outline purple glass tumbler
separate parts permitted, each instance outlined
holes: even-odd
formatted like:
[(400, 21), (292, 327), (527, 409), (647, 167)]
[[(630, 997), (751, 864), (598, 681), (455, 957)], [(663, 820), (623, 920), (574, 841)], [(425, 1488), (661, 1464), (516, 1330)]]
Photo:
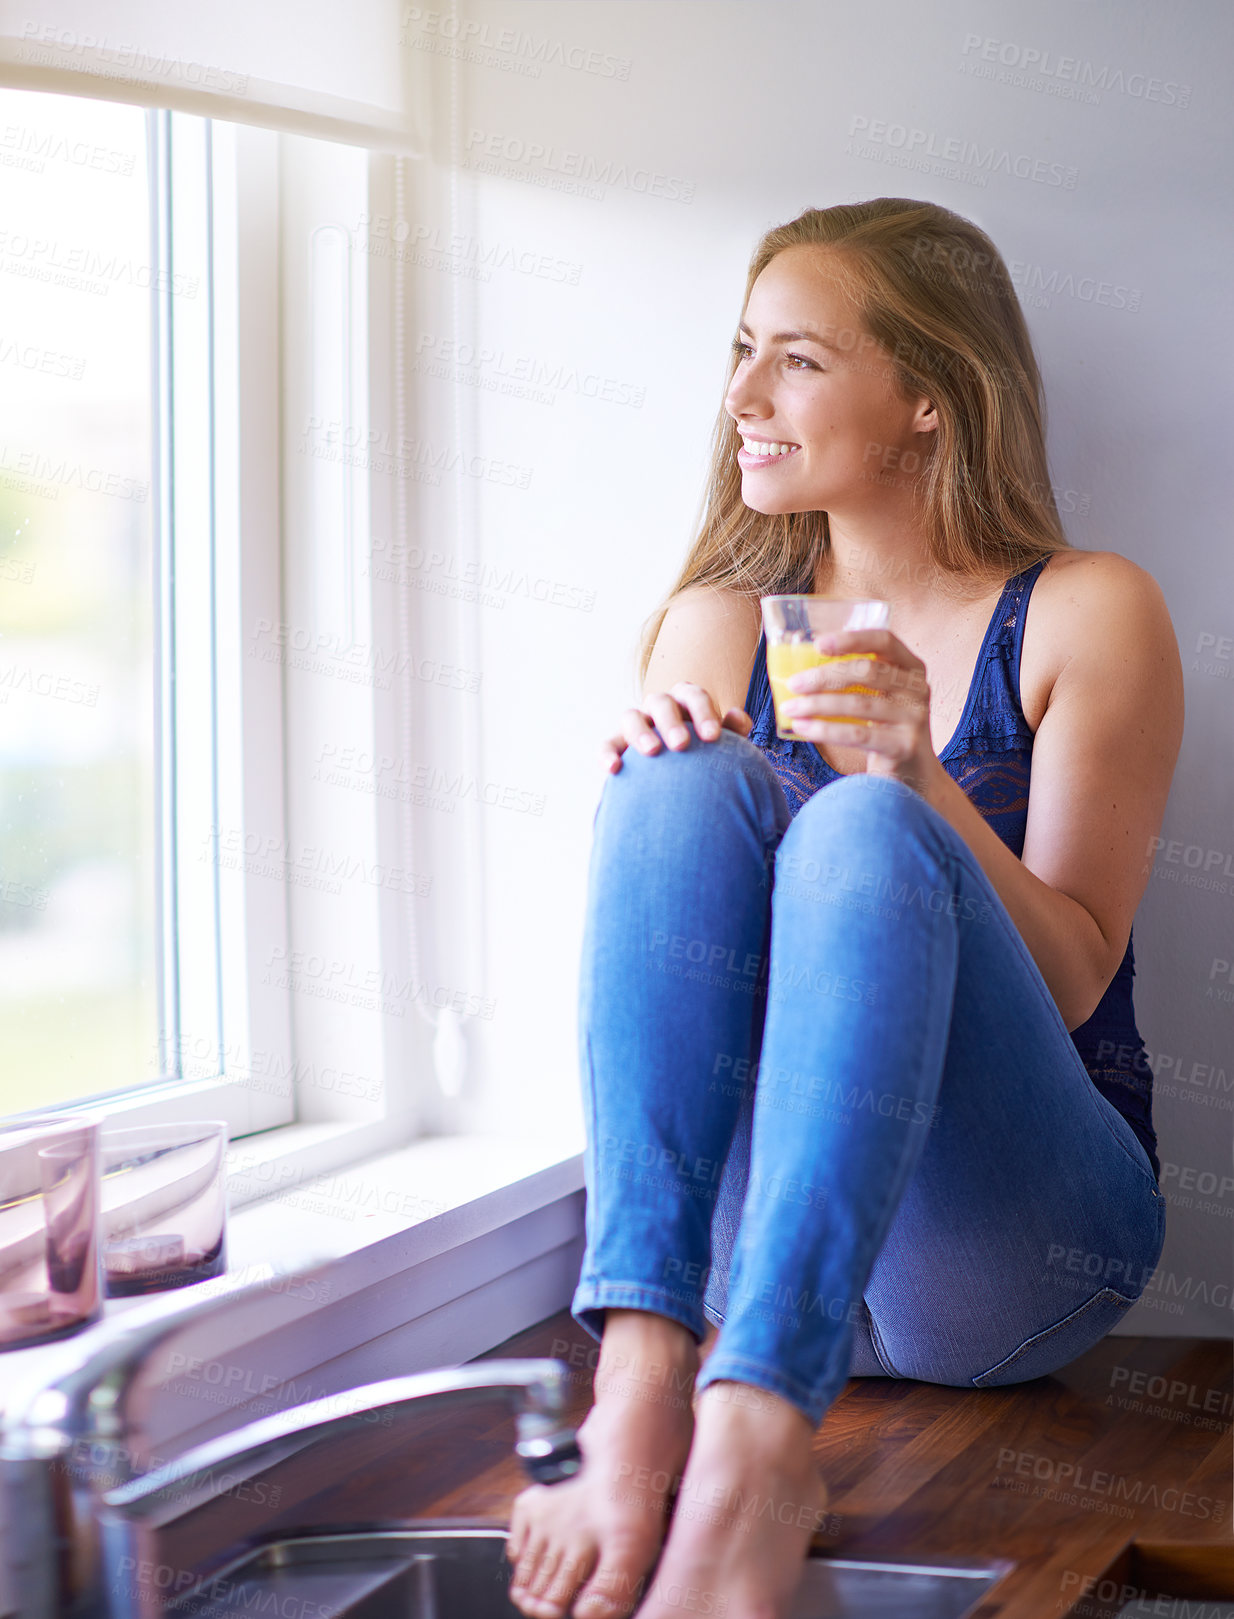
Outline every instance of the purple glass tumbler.
[(225, 1156), (229, 1130), (225, 1121), (209, 1120), (118, 1128), (108, 1124), (101, 1133), (103, 1264), (107, 1297), (135, 1296), (181, 1287), (222, 1274), (225, 1270)]
[(21, 1348), (71, 1335), (101, 1317), (102, 1283), (98, 1239), (99, 1177), (99, 1120), (89, 1114), (59, 1114), (10, 1120), (0, 1125), (0, 1350)]

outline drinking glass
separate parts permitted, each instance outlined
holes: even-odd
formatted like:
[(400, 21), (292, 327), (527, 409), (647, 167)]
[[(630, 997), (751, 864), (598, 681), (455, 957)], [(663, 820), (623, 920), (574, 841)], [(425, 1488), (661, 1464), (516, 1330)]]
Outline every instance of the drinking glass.
[[(772, 693), (778, 737), (790, 740), (800, 737), (793, 727), (793, 716), (782, 714), (782, 705), (800, 695), (785, 684), (789, 677), (806, 669), (835, 661), (848, 661), (873, 656), (868, 652), (823, 653), (814, 645), (814, 637), (842, 631), (888, 627), (891, 605), (885, 600), (841, 598), (814, 594), (785, 594), (760, 597), (766, 645), (766, 666)], [(853, 684), (836, 690), (848, 693), (880, 695), (874, 688)], [(837, 715), (828, 717), (843, 723), (866, 724), (861, 718)]]
[(102, 1291), (97, 1234), (99, 1191), (99, 1121), (89, 1114), (60, 1114), (15, 1119), (0, 1125), (0, 1350), (14, 1349), (69, 1336), (101, 1317)]
[(101, 1138), (103, 1258), (107, 1297), (127, 1297), (176, 1288), (222, 1274), (226, 1270), (224, 1156), (228, 1138), (226, 1121), (211, 1120), (121, 1128), (105, 1127)]

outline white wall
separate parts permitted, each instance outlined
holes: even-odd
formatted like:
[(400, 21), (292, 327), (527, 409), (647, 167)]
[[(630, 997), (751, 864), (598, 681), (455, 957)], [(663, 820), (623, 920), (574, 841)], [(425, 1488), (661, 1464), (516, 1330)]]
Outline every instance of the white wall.
[[(632, 661), (639, 626), (675, 573), (691, 535), (748, 257), (761, 231), (810, 207), (888, 194), (933, 199), (987, 229), (1013, 268), (1046, 378), (1052, 473), (1071, 542), (1128, 555), (1161, 581), (1178, 634), (1187, 681), (1187, 731), (1157, 859), (1135, 927), (1139, 1024), (1160, 1071), (1155, 1107), (1170, 1232), (1152, 1298), (1127, 1317), (1124, 1332), (1226, 1336), (1230, 1332), (1234, 982), (1215, 962), (1234, 961), (1234, 564), (1229, 539), (1230, 355), (1219, 324), (1234, 248), (1228, 178), (1233, 13), (1220, 0), (1164, 5), (965, 0), (734, 4), (727, 0), (466, 0), (457, 10), (408, 7), (402, 47), (406, 69), (434, 85), (423, 119), (433, 159), (411, 165), (403, 234), (415, 249), (408, 343), (425, 360), (465, 344), (491, 357), (412, 378), (418, 430), (523, 471), (477, 470), (411, 489), (413, 535), (449, 560), (416, 563), (416, 630), (427, 650), (457, 613), (468, 623), (483, 688), (478, 698), (425, 691), (426, 706), (480, 758), (492, 782), (544, 795), (543, 815), (498, 808), (417, 811), (424, 838), (476, 838), (492, 896), (482, 939), (473, 922), (444, 944), (460, 983), (480, 975), (496, 1015), (467, 1021), (492, 1085), (468, 1096), (477, 1121), (578, 1131), (575, 995), (591, 819), (602, 781), (594, 750), (637, 694)], [(490, 601), (469, 606), (429, 592), (468, 561), (545, 577), (566, 592), (566, 604), (540, 603), (497, 581)], [(530, 1111), (519, 1095), (533, 1078), (545, 1105)]]

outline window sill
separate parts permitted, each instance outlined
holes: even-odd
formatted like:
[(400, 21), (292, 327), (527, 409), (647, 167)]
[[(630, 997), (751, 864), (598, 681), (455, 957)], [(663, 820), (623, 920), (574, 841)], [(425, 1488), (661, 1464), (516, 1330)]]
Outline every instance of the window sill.
[[(576, 1143), (459, 1136), (427, 1138), (310, 1179), (244, 1206), (228, 1218), (228, 1272), (241, 1285), (252, 1265), (271, 1264), (277, 1273), (261, 1300), (244, 1310), (225, 1302), (149, 1358), (150, 1400), (144, 1435), (164, 1456), (271, 1411), (380, 1378), (466, 1361), (570, 1304), (583, 1246), (583, 1157)], [(30, 1389), (113, 1333), (129, 1311), (171, 1315), (192, 1296), (192, 1288), (141, 1299), (107, 1300), (102, 1321), (71, 1339), (5, 1354), (0, 1416), (19, 1408)], [(288, 1285), (301, 1272), (312, 1273), (306, 1286)]]

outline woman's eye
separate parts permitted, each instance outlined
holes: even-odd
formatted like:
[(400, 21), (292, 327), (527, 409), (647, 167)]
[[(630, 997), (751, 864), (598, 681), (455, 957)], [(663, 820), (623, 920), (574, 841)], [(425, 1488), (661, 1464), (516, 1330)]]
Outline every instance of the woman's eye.
[[(747, 357), (752, 351), (751, 345), (735, 338), (730, 346), (738, 356), (739, 361)], [(796, 362), (799, 367), (810, 369), (821, 369), (816, 363), (804, 356), (792, 354), (786, 354), (785, 359)]]

